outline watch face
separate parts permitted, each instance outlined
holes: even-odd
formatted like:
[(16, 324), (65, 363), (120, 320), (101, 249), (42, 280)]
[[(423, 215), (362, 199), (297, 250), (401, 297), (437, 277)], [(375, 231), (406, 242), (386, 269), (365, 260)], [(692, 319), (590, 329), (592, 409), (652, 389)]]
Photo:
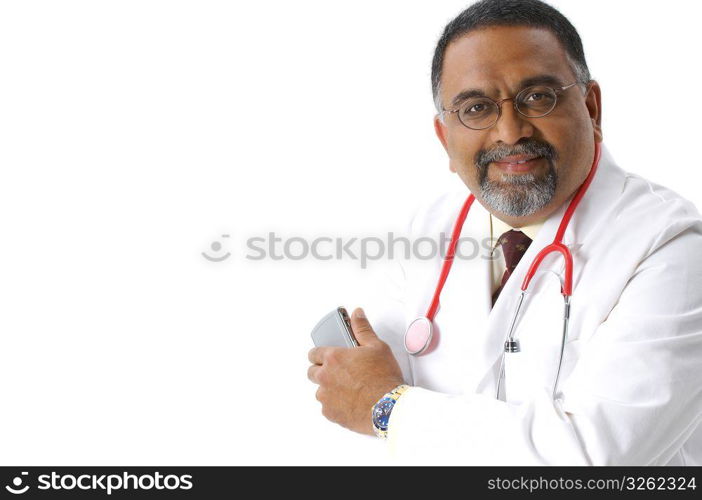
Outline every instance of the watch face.
[(396, 402), (396, 401), (390, 398), (384, 398), (376, 404), (373, 410), (373, 423), (375, 427), (382, 431), (387, 431), (389, 418), (391, 412)]

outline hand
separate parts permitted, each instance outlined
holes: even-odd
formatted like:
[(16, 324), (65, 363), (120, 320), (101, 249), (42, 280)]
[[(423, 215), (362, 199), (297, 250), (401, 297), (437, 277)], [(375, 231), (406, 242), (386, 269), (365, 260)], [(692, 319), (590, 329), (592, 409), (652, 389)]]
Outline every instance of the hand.
[(359, 433), (374, 434), (371, 418), (371, 407), (386, 393), (403, 383), (402, 372), (388, 345), (381, 341), (374, 332), (362, 309), (356, 308), (351, 317), (352, 330), (360, 346), (353, 348), (331, 347), (316, 347), (309, 351), (309, 361), (314, 364), (308, 369), (308, 378), (320, 386), (315, 396), (322, 404), (322, 414), (329, 420)]

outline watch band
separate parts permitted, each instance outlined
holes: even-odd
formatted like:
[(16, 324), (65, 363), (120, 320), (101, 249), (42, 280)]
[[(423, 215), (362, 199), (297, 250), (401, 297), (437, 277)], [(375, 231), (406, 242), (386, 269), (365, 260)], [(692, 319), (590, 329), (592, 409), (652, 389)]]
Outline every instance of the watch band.
[(375, 434), (379, 437), (384, 439), (387, 438), (387, 434), (390, 415), (399, 397), (407, 391), (411, 387), (405, 384), (401, 384), (378, 400), (371, 410), (371, 418)]

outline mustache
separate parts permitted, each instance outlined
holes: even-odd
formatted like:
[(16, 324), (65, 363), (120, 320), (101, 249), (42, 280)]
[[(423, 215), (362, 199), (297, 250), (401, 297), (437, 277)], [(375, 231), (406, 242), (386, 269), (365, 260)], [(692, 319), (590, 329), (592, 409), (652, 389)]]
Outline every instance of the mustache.
[(476, 153), (474, 158), (474, 162), (476, 166), (481, 173), (485, 173), (489, 164), (493, 162), (501, 161), (508, 156), (519, 155), (527, 155), (544, 157), (552, 163), (558, 158), (557, 152), (553, 146), (546, 142), (533, 139), (520, 141), (513, 145), (508, 145), (502, 144), (487, 150), (481, 150)]

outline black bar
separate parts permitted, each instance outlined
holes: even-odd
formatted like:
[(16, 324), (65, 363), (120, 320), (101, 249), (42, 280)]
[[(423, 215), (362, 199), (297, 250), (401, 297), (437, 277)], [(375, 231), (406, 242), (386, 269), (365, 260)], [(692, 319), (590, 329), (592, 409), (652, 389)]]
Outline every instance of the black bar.
[(402, 491), (412, 491), (411, 499), (424, 494), (427, 500), (439, 497), (467, 499), (478, 498), (560, 498), (575, 494), (586, 494), (594, 498), (613, 496), (699, 498), (702, 492), (702, 467), (423, 467), (186, 467), (24, 467), (0, 467), (0, 498), (75, 498), (79, 499), (146, 498), (193, 498), (204, 499), (229, 498), (292, 497), (296, 492), (311, 497), (345, 497), (397, 499)]

